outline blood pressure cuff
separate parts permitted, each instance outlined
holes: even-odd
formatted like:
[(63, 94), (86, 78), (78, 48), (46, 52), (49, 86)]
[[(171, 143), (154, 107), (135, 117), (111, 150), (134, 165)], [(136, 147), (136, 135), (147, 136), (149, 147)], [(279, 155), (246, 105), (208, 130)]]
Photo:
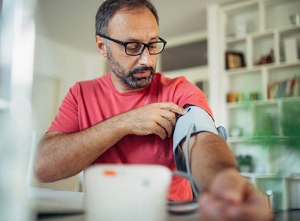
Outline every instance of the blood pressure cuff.
[(194, 125), (191, 135), (192, 134), (203, 132), (210, 132), (219, 135), (219, 131), (218, 131), (212, 118), (205, 110), (199, 107), (195, 106), (190, 106), (185, 110), (189, 111), (184, 115), (179, 115), (177, 120), (173, 134), (173, 150), (175, 161), (176, 166), (178, 171), (182, 171), (186, 172), (186, 162), (184, 154), (182, 148), (179, 147), (180, 142), (184, 140), (188, 134), (190, 128), (193, 123)]

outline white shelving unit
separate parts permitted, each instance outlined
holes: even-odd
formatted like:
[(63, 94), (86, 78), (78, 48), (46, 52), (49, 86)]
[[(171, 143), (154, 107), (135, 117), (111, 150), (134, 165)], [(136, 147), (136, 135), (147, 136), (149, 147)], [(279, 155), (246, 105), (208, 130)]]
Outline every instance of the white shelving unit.
[[(219, 61), (222, 86), (219, 96), (223, 99), (219, 105), (221, 121), (227, 130), (229, 136), (228, 143), (235, 155), (252, 155), (252, 173), (243, 174), (263, 192), (272, 190), (276, 199), (274, 209), (300, 208), (299, 201), (299, 195), (300, 183), (298, 178), (293, 178), (293, 174), (300, 173), (299, 167), (300, 157), (300, 81), (300, 25), (291, 24), (290, 15), (296, 13), (300, 13), (300, 0), (248, 0), (222, 6), (216, 9), (211, 7), (210, 15), (219, 14), (219, 19), (217, 23), (220, 34)], [(293, 95), (284, 96), (278, 92), (273, 97), (269, 87), (284, 81), (295, 79), (299, 79)], [(227, 51), (238, 55), (234, 63), (225, 56)], [(286, 41), (292, 38), (297, 47), (286, 49)], [(298, 57), (292, 59), (286, 54), (293, 50)], [(287, 87), (282, 87), (281, 91), (287, 92)], [(236, 63), (241, 65), (232, 68)], [(209, 36), (216, 33), (209, 32)]]
[[(190, 33), (185, 35), (173, 37), (174, 38), (167, 39), (167, 45), (164, 53), (159, 56), (158, 70), (163, 72), (166, 76), (171, 77), (185, 76), (188, 80), (195, 84), (198, 82), (203, 82), (203, 90), (208, 96), (208, 80), (209, 82), (207, 71), (207, 31), (197, 31), (199, 32)], [(169, 69), (170, 66), (176, 66), (177, 68), (173, 69)], [(198, 59), (199, 60), (194, 60), (194, 57)], [(167, 52), (170, 51), (171, 53)]]
[(270, 199), (272, 206), (274, 210), (279, 210), (296, 209), (300, 208), (299, 191), (300, 193), (300, 177), (294, 176), (296, 177), (284, 177), (276, 175), (257, 174), (249, 173), (242, 173), (243, 176), (256, 186), (260, 188), (262, 192), (267, 193), (265, 192), (270, 191), (271, 195)]
[[(240, 97), (239, 102), (227, 103), (224, 98), (224, 110), (225, 116), (223, 121), (229, 133), (229, 142), (234, 146), (239, 141), (256, 136), (275, 136), (282, 137), (286, 135), (282, 126), (282, 121), (286, 116), (283, 115), (283, 106), (292, 102), (300, 102), (300, 91), (296, 89), (297, 96), (292, 98), (270, 99), (268, 92), (268, 85), (278, 82), (290, 79), (296, 76), (300, 76), (300, 26), (291, 24), (289, 16), (294, 13), (300, 11), (300, 1), (294, 0), (250, 0), (224, 6), (220, 8), (221, 14), (221, 36), (222, 46), (221, 53), (224, 61), (222, 77), (223, 85), (222, 96), (226, 96), (229, 93), (239, 93)], [(242, 53), (245, 64), (243, 67), (231, 69), (225, 69), (226, 62), (225, 51)], [(298, 48), (293, 48), (290, 50), (296, 50), (298, 57), (292, 61), (287, 60), (284, 48), (284, 41), (289, 38), (293, 38), (297, 42)], [(267, 63), (259, 65), (256, 64), (262, 60), (261, 57), (267, 58), (273, 50), (273, 54)], [(251, 94), (255, 94), (257, 100), (252, 101)], [(240, 132), (233, 137), (231, 131)], [(270, 116), (273, 119), (265, 119)], [(263, 125), (268, 123), (273, 125)], [(263, 122), (268, 120), (271, 122)], [(269, 126), (273, 128), (265, 128)], [(237, 135), (241, 137), (237, 139)]]

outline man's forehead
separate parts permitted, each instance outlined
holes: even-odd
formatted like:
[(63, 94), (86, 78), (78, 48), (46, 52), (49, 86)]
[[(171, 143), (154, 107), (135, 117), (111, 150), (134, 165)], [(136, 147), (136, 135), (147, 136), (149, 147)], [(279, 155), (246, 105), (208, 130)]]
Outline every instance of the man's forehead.
[[(130, 10), (127, 6), (126, 8), (119, 9), (112, 17), (110, 21), (109, 20), (108, 28), (109, 34), (114, 33), (125, 35), (126, 33), (133, 32), (149, 32), (158, 31), (158, 25), (155, 17), (151, 11), (148, 8), (144, 7), (134, 8), (130, 8)], [(146, 15), (147, 19), (141, 17)], [(123, 31), (123, 33), (119, 32)]]
[(129, 18), (128, 15), (138, 16), (141, 15), (145, 14), (152, 15), (156, 22), (157, 24), (157, 21), (153, 13), (146, 7), (125, 7), (118, 9), (113, 15), (110, 20), (110, 23), (115, 18), (119, 16), (119, 17), (121, 16), (125, 18), (123, 19)]

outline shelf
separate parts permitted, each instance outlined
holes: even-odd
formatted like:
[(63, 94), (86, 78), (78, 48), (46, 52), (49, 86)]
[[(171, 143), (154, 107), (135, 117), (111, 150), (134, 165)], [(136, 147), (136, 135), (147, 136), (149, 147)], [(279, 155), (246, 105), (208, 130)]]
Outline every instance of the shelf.
[[(200, 88), (207, 95), (207, 99), (209, 99), (209, 87), (207, 50), (208, 50), (207, 31), (198, 31), (196, 32), (190, 33), (167, 39), (167, 44), (163, 54), (158, 57), (157, 71), (162, 72), (168, 77), (173, 78), (183, 76)], [(200, 87), (200, 85), (204, 87)]]
[[(252, 68), (238, 68), (234, 69), (226, 70), (226, 74), (230, 76), (231, 75), (235, 75), (244, 74), (252, 72), (259, 71), (261, 70), (262, 66), (256, 66)], [(265, 68), (268, 65), (264, 65)]]
[(264, 31), (259, 31), (247, 34), (246, 36), (240, 37), (233, 36), (229, 37), (226, 38), (226, 42), (227, 44), (240, 42), (245, 41), (246, 41), (247, 38), (256, 38), (265, 36), (277, 33), (277, 32), (280, 33), (291, 32), (300, 30), (300, 26), (292, 25), (288, 25), (290, 26), (286, 26), (270, 29), (268, 29)]
[(290, 15), (294, 13), (299, 12), (300, 5), (300, 1), (298, 0), (267, 0), (269, 1), (264, 1), (265, 17), (265, 29), (268, 29), (280, 27), (287, 26), (291, 24), (290, 17)]
[[(222, 8), (224, 13), (226, 14), (226, 25), (227, 27), (225, 35), (229, 37), (233, 35), (238, 36), (243, 36), (244, 34), (248, 34), (250, 33), (259, 31), (259, 26), (258, 17), (259, 19), (258, 8), (259, 6), (256, 1), (248, 1), (246, 2), (242, 2), (233, 4), (229, 4), (229, 5)], [(251, 22), (251, 26), (247, 25)]]
[(248, 1), (244, 2), (238, 2), (236, 3), (223, 6), (224, 13), (225, 12), (229, 14), (236, 14), (238, 12), (240, 13), (241, 12), (241, 8), (247, 8), (255, 6), (258, 3), (255, 1)]
[[(241, 172), (240, 174), (245, 177), (261, 178), (283, 178), (283, 177), (276, 174), (262, 173), (256, 173), (252, 172), (254, 173)], [(293, 179), (289, 177), (287, 177), (290, 179)]]
[[(264, 106), (276, 104), (278, 103), (278, 100), (274, 100), (276, 99), (272, 100), (263, 100), (249, 101), (241, 102), (237, 103), (239, 102), (231, 103), (227, 103), (226, 107), (229, 109), (239, 108), (246, 107), (252, 105), (260, 106)], [(284, 98), (287, 99), (289, 98)], [(300, 101), (300, 98), (298, 98), (299, 99)]]
[(265, 107), (274, 105), (278, 105), (279, 102), (298, 102), (300, 101), (300, 97), (285, 97), (283, 98), (274, 99), (264, 100), (248, 101), (231, 103), (227, 103), (226, 106), (227, 109), (232, 109), (247, 108), (251, 106), (254, 107)]
[(239, 143), (248, 141), (250, 138), (248, 137), (244, 137), (240, 136), (232, 137), (231, 136), (227, 138), (227, 142), (230, 143)]
[(286, 68), (291, 67), (300, 66), (300, 60), (296, 61), (288, 62), (282, 62), (279, 64), (272, 64), (266, 65), (266, 68), (270, 70), (277, 69)]
[(240, 68), (227, 70), (225, 71), (227, 75), (233, 75), (244, 74), (253, 72), (260, 71), (263, 69), (271, 70), (284, 68), (291, 67), (300, 66), (300, 60), (296, 61), (290, 62), (281, 62), (278, 64), (275, 63), (267, 64), (262, 65), (258, 66), (257, 65), (252, 67), (253, 68)]
[(268, 190), (272, 190), (272, 197), (271, 199), (274, 209), (282, 210), (291, 209), (300, 209), (300, 200), (298, 195), (300, 187), (300, 183), (299, 174), (291, 174), (281, 175), (270, 173), (241, 173), (241, 175), (247, 179), (251, 183), (259, 188), (262, 192), (266, 192)]
[(288, 26), (285, 26), (274, 29), (274, 32), (277, 31), (280, 33), (288, 32), (292, 31), (296, 31), (299, 30), (300, 32), (300, 26), (292, 25)]
[(246, 41), (246, 37), (244, 36), (245, 37), (241, 37), (231, 36), (233, 37), (228, 37), (226, 38), (226, 42), (227, 44), (240, 42), (245, 41)]
[(179, 36), (174, 38), (168, 39), (168, 42), (164, 51), (159, 57), (160, 61), (159, 68), (160, 66), (161, 71), (166, 72), (189, 68), (203, 66), (207, 66), (207, 32), (196, 32), (188, 34)]
[(230, 137), (230, 135), (227, 140), (228, 143), (250, 143), (263, 142), (261, 141), (267, 142), (273, 141), (275, 142), (284, 141), (299, 140), (300, 142), (300, 136), (250, 136), (252, 137), (247, 136), (243, 137), (245, 136)]

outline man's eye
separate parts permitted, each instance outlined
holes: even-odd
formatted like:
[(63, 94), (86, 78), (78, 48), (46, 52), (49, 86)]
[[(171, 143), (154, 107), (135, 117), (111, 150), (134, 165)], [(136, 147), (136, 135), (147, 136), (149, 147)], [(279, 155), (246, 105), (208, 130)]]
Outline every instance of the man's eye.
[(154, 49), (157, 48), (157, 43), (152, 43), (154, 44), (150, 44), (150, 48)]
[(141, 48), (141, 44), (137, 43), (131, 43), (127, 45), (127, 49), (132, 50), (137, 50)]

